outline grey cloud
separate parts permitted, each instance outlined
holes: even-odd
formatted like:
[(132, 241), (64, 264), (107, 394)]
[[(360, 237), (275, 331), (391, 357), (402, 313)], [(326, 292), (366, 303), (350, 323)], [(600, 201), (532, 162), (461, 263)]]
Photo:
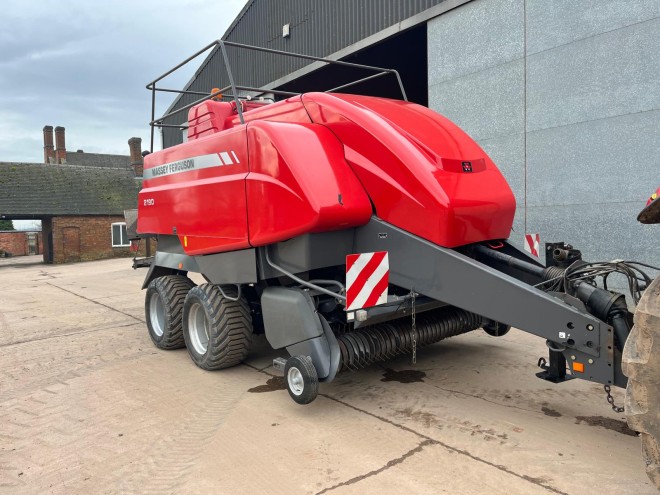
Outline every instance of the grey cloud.
[[(0, 122), (0, 161), (42, 161), (41, 129), (45, 124), (67, 127), (67, 149), (118, 153), (127, 153), (127, 139), (135, 134), (146, 142), (149, 134), (150, 100), (145, 84), (197, 50), (221, 36), (243, 6), (246, 0), (197, 0), (165, 2), (155, 0), (92, 2), (85, 0), (61, 0), (53, 1), (24, 0), (2, 6), (0, 17)], [(182, 87), (195, 70), (194, 64), (191, 69), (167, 85)], [(168, 95), (159, 98), (159, 110), (164, 110), (172, 100)]]

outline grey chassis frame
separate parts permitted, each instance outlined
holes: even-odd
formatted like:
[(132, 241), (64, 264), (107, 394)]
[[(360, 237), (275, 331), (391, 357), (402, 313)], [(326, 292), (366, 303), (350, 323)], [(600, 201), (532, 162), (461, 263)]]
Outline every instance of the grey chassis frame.
[[(347, 254), (363, 252), (388, 251), (390, 263), (390, 283), (443, 303), (452, 305), (494, 321), (509, 325), (546, 339), (552, 348), (560, 350), (569, 363), (576, 361), (585, 364), (585, 372), (578, 377), (608, 385), (626, 386), (626, 379), (620, 371), (620, 356), (615, 356), (613, 328), (589, 314), (581, 302), (563, 294), (554, 296), (452, 249), (442, 248), (374, 217), (367, 225), (355, 229), (302, 236), (270, 246), (204, 256), (186, 256), (176, 236), (160, 236), (156, 257), (145, 280), (144, 287), (155, 277), (178, 271), (201, 272), (211, 283), (224, 284), (253, 283), (282, 276), (266, 262), (266, 248), (273, 260), (292, 273), (301, 273), (318, 268), (343, 265)], [(516, 250), (509, 244), (505, 244), (509, 252)]]

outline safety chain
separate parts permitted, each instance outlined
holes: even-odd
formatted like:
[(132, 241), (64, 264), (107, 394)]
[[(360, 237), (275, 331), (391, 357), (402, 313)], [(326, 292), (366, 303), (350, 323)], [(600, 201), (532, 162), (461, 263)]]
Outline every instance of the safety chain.
[(615, 405), (613, 396), (611, 394), (611, 389), (610, 385), (604, 385), (604, 389), (607, 395), (607, 402), (611, 405), (613, 410), (618, 413), (620, 413), (624, 412), (624, 407), (620, 407)]
[(416, 364), (417, 339), (416, 338), (416, 310), (415, 306), (416, 294), (412, 288), (410, 294), (412, 301), (411, 320), (412, 318), (412, 364)]

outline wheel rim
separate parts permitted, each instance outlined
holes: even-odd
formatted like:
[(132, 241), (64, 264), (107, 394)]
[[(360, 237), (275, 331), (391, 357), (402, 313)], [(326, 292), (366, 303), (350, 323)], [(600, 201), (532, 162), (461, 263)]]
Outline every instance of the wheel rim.
[(299, 369), (295, 367), (291, 367), (288, 372), (287, 377), (289, 388), (293, 394), (297, 396), (301, 395), (304, 389), (304, 382), (302, 374)]
[(198, 354), (202, 355), (206, 353), (208, 347), (209, 335), (209, 321), (203, 309), (200, 304), (196, 303), (191, 306), (188, 321), (188, 330), (191, 343), (194, 349)]
[(159, 337), (163, 336), (164, 330), (164, 322), (165, 318), (164, 311), (164, 305), (162, 299), (158, 293), (154, 292), (151, 296), (149, 304), (150, 316), (151, 325), (154, 333)]

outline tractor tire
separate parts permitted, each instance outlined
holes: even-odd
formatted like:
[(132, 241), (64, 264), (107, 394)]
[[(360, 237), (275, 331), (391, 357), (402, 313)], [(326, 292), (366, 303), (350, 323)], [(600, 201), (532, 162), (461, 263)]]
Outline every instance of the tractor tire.
[(185, 346), (182, 328), (182, 317), (184, 300), (187, 294), (195, 285), (189, 278), (179, 275), (169, 275), (156, 278), (148, 286), (145, 298), (145, 314), (147, 326), (152, 342), (160, 349), (168, 350), (181, 348)]
[[(203, 284), (192, 289), (186, 297), (183, 307), (183, 331), (185, 343), (189, 353), (195, 364), (204, 370), (216, 370), (234, 366), (242, 362), (248, 354), (252, 340), (253, 330), (250, 308), (245, 297), (241, 296), (237, 302), (223, 296), (218, 286), (211, 284)], [(233, 287), (223, 288), (225, 294), (232, 298), (236, 298), (237, 292)]]
[(660, 276), (649, 285), (639, 303), (634, 318), (634, 325), (624, 347), (622, 359), (622, 370), (629, 379), (626, 390), (625, 407), (628, 425), (632, 429), (640, 433), (643, 459), (646, 465), (646, 472), (656, 487), (660, 489)]

